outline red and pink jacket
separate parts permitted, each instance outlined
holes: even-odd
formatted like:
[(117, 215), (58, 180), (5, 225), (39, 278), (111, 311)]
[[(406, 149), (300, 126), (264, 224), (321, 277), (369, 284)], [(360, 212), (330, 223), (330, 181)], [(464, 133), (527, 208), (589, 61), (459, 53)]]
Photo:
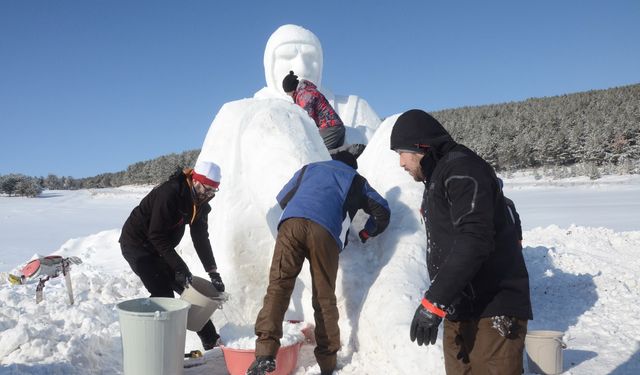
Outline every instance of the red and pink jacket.
[(343, 123), (336, 111), (334, 110), (325, 97), (312, 82), (305, 80), (300, 80), (298, 86), (294, 92), (293, 96), (294, 102), (306, 110), (309, 115), (315, 122), (318, 128), (325, 128), (339, 126), (343, 126)]

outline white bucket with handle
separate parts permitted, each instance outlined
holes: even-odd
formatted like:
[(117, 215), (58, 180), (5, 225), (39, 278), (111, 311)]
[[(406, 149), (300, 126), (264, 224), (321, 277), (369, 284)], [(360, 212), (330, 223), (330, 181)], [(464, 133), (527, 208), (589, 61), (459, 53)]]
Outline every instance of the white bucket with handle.
[(559, 331), (543, 330), (534, 330), (527, 333), (525, 340), (525, 346), (527, 354), (529, 372), (546, 375), (554, 375), (562, 373), (563, 369), (563, 350), (566, 346), (562, 339), (564, 333)]
[(220, 308), (227, 298), (225, 293), (218, 292), (210, 281), (193, 275), (192, 284), (185, 288), (180, 297), (191, 304), (188, 314), (187, 323), (187, 329), (191, 331), (198, 331), (202, 329), (205, 324), (210, 318), (216, 309)]
[(178, 375), (183, 373), (184, 351), (186, 332), (187, 313), (189, 306), (188, 302), (172, 298), (153, 297), (128, 300), (116, 305), (119, 314), (123, 351), (123, 366), (125, 375)]

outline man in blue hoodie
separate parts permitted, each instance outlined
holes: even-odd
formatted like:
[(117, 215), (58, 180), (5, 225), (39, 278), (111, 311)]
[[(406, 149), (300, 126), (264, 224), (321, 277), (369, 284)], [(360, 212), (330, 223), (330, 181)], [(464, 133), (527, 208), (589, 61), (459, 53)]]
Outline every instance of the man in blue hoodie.
[(383, 232), (389, 223), (390, 213), (388, 203), (368, 183), (366, 179), (357, 173), (357, 161), (351, 153), (344, 151), (332, 156), (334, 160), (311, 163), (298, 170), (277, 196), (278, 203), (284, 210), (280, 222), (269, 277), (269, 283), (262, 307), (255, 324), (256, 339), (256, 359), (247, 371), (247, 375), (261, 375), (275, 370), (275, 356), (279, 348), (283, 321), (297, 277), (301, 270), (305, 259), (309, 260), (312, 280), (312, 305), (314, 309), (316, 346), (314, 353), (323, 375), (332, 373), (336, 366), (336, 354), (340, 347), (337, 305), (335, 291), (339, 254), (344, 247), (350, 222), (360, 208), (371, 215), (359, 235), (362, 242)]

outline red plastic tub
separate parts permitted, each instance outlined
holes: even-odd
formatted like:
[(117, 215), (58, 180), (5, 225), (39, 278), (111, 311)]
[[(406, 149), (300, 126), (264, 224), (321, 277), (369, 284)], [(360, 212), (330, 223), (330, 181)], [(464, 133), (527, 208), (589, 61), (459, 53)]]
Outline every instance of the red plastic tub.
[[(231, 375), (245, 375), (248, 368), (255, 359), (255, 350), (239, 349), (230, 348), (221, 345), (227, 369)], [(300, 349), (303, 343), (299, 342), (292, 345), (280, 347), (276, 357), (276, 370), (267, 374), (276, 375), (289, 375), (296, 367)]]

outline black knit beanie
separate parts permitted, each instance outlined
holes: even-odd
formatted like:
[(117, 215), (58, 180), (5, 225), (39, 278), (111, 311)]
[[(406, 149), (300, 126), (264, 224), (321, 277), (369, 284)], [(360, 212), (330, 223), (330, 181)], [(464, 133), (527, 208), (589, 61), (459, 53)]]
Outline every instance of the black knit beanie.
[(298, 80), (298, 76), (295, 75), (293, 71), (290, 71), (288, 75), (284, 77), (282, 84), (284, 92), (287, 93), (291, 92), (296, 90), (297, 87), (299, 82)]
[(438, 121), (426, 112), (416, 109), (412, 109), (399, 116), (393, 127), (390, 138), (390, 148), (395, 151), (402, 150), (425, 153), (427, 147), (436, 147), (452, 139), (450, 135)]

